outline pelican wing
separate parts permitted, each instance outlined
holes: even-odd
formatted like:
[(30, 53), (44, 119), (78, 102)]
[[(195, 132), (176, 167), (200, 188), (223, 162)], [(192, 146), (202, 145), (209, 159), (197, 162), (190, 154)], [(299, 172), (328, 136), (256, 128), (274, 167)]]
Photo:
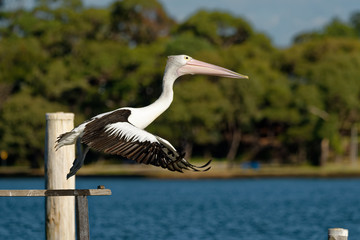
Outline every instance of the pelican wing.
[[(83, 143), (96, 150), (111, 154), (119, 155), (135, 161), (139, 163), (150, 164), (156, 166), (160, 166), (169, 170), (174, 171), (183, 172), (182, 169), (198, 171), (197, 167), (191, 164), (183, 158), (183, 154), (179, 154), (177, 150), (167, 141), (144, 130), (138, 128), (126, 121), (114, 122), (112, 114), (120, 114), (115, 112), (94, 120), (86, 125), (81, 141)], [(210, 169), (208, 168), (203, 171)]]

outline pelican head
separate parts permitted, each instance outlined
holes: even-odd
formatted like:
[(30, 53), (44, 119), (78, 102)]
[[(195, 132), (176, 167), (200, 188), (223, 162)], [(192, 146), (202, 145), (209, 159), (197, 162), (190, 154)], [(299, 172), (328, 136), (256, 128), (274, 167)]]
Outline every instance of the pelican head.
[(176, 66), (176, 71), (177, 77), (188, 74), (194, 75), (195, 74), (211, 75), (215, 76), (231, 78), (248, 79), (248, 76), (243, 75), (235, 72), (228, 69), (224, 68), (211, 64), (194, 59), (192, 57), (185, 55), (177, 55), (173, 56), (168, 56), (168, 64)]

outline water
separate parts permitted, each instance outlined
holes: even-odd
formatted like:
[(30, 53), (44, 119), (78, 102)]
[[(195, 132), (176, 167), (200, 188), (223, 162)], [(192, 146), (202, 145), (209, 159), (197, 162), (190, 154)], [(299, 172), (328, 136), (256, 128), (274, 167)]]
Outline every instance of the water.
[[(327, 229), (333, 227), (341, 227), (349, 229), (349, 239), (360, 239), (360, 179), (277, 179), (201, 180), (160, 180), (108, 178), (77, 178), (77, 188), (94, 188), (98, 185), (104, 185), (112, 190), (113, 196), (103, 196), (89, 197), (90, 227), (91, 239), (146, 239), (150, 240), (175, 239), (223, 239), (280, 240), (327, 239)], [(0, 198), (0, 239), (44, 239), (44, 198)], [(0, 179), (0, 189), (40, 189), (44, 186), (43, 179)]]

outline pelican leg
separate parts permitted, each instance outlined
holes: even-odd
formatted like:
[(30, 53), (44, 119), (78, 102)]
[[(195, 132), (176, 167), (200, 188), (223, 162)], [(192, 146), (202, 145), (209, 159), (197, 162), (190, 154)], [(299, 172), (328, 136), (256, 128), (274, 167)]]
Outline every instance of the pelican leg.
[(89, 147), (87, 145), (86, 147), (84, 151), (83, 151), (81, 143), (81, 139), (79, 137), (76, 142), (77, 156), (73, 163), (73, 165), (70, 170), (70, 171), (67, 175), (67, 179), (68, 179), (74, 175), (75, 175), (78, 170), (83, 166), (85, 157), (88, 151), (89, 151)]

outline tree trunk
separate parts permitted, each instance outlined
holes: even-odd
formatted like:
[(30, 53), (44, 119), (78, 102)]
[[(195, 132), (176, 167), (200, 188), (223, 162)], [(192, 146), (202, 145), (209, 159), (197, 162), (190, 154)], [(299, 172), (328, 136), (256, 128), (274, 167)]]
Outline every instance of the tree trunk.
[(343, 161), (343, 156), (339, 154), (336, 154), (335, 158), (335, 162), (338, 164), (341, 164)]
[(232, 137), (230, 147), (227, 155), (228, 163), (228, 168), (232, 168), (234, 164), (234, 160), (237, 154), (237, 151), (240, 144), (241, 136), (241, 131), (236, 129), (232, 132)]
[(350, 161), (353, 167), (357, 165), (358, 151), (358, 143), (357, 128), (355, 124), (353, 124), (351, 130), (350, 148)]
[(306, 162), (307, 154), (307, 152), (306, 147), (304, 143), (300, 143), (298, 151), (298, 158), (297, 160), (298, 164), (302, 164), (302, 163)]
[(329, 139), (325, 138), (323, 140), (322, 138), (321, 145), (321, 151), (320, 162), (320, 166), (325, 166), (327, 162), (329, 154)]
[(192, 154), (193, 144), (192, 142), (186, 141), (185, 146), (185, 159), (191, 159)]

